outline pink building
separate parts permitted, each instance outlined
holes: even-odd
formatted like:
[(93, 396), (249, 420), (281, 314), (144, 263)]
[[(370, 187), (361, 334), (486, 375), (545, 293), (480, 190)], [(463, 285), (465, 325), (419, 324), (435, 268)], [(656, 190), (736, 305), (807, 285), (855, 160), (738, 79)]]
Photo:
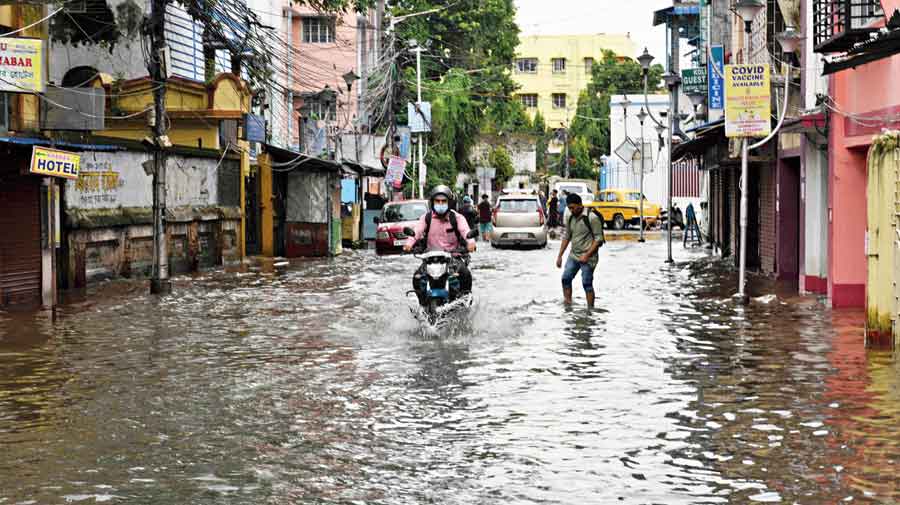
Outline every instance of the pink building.
[[(900, 0), (842, 0), (813, 0), (817, 15), (815, 49), (817, 53), (842, 56), (825, 65), (825, 73), (831, 75), (826, 106), (829, 114), (828, 227), (828, 294), (834, 307), (861, 307), (865, 306), (867, 265), (866, 254), (867, 192), (867, 156), (873, 137), (883, 129), (900, 127), (900, 88), (896, 83), (900, 75), (900, 26), (894, 26), (882, 40), (868, 41), (871, 33), (885, 27), (886, 21), (894, 17), (896, 23), (900, 23)], [(831, 17), (823, 17), (821, 12), (833, 12)]]
[[(292, 44), (294, 48), (290, 87), (293, 91), (293, 124), (298, 125), (302, 115), (306, 123), (304, 142), (308, 144), (309, 131), (322, 132), (324, 127), (327, 135), (335, 136), (341, 132), (353, 131), (360, 116), (359, 101), (363, 80), (356, 80), (351, 83), (352, 89), (348, 90), (346, 77), (365, 77), (366, 68), (371, 68), (375, 46), (376, 26), (374, 12), (362, 17), (353, 12), (336, 15), (320, 13), (308, 7), (295, 6), (290, 10)], [(293, 127), (291, 143), (295, 147), (298, 143), (298, 129)], [(301, 150), (309, 152), (312, 146), (304, 145)]]

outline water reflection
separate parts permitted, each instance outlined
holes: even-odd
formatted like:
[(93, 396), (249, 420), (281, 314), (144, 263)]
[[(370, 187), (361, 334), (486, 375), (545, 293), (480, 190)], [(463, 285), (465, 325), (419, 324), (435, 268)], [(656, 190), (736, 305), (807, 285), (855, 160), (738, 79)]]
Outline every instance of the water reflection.
[(177, 279), (175, 296), (160, 300), (146, 295), (142, 283), (110, 282), (73, 297), (55, 314), (0, 314), (0, 443), (8, 450), (0, 464), (0, 503), (124, 502), (223, 503), (745, 503), (754, 501), (795, 503), (888, 502), (898, 499), (898, 368), (890, 354), (864, 350), (858, 312), (828, 312), (818, 299), (786, 296), (758, 298), (746, 309), (729, 300), (735, 286), (727, 264), (697, 260), (704, 252), (676, 250), (678, 262), (666, 267), (664, 241), (638, 244), (624, 238), (608, 242), (597, 274), (598, 308), (562, 307), (554, 251), (479, 251), (472, 264), (477, 301), (470, 316), (437, 335), (422, 331), (411, 316), (403, 294), (416, 261), (411, 258), (376, 258), (367, 252), (350, 252), (339, 259), (295, 262), (285, 269), (270, 266)]

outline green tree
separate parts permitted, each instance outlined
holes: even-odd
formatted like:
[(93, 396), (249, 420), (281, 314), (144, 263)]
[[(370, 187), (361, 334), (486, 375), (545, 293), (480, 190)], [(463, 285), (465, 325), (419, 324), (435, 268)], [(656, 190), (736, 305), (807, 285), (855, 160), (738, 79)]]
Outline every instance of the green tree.
[[(610, 116), (610, 96), (621, 94), (635, 94), (634, 102), (643, 101), (643, 79), (640, 64), (634, 60), (617, 56), (611, 51), (604, 51), (603, 56), (592, 68), (592, 78), (585, 91), (580, 94), (576, 111), (576, 117), (570, 129), (570, 145), (580, 138), (586, 139), (591, 155), (594, 160), (611, 152), (609, 114)], [(652, 65), (648, 75), (648, 93), (655, 93), (660, 89), (661, 77), (664, 71), (662, 65)]]
[(570, 170), (570, 176), (574, 178), (591, 179), (596, 179), (598, 174), (593, 160), (590, 151), (587, 139), (583, 137), (576, 137), (570, 144), (569, 150)]
[(399, 61), (402, 89), (396, 94), (394, 112), (400, 125), (405, 119), (407, 102), (415, 101), (416, 91), (415, 57), (404, 50), (413, 38), (425, 48), (422, 57), (422, 81), (424, 98), (433, 102), (433, 133), (428, 137), (429, 147), (426, 162), (429, 166), (429, 183), (454, 183), (458, 171), (472, 171), (468, 156), (479, 132), (493, 133), (526, 131), (531, 125), (520, 104), (511, 97), (516, 88), (508, 70), (518, 44), (518, 28), (515, 23), (515, 9), (512, 0), (461, 0), (454, 2), (443, 0), (398, 0), (390, 5), (394, 17), (436, 9), (433, 13), (409, 18), (396, 26), (397, 44), (395, 50), (404, 55)]
[(488, 164), (495, 169), (495, 178), (498, 185), (502, 188), (515, 174), (515, 172), (509, 151), (503, 146), (494, 147), (489, 155)]

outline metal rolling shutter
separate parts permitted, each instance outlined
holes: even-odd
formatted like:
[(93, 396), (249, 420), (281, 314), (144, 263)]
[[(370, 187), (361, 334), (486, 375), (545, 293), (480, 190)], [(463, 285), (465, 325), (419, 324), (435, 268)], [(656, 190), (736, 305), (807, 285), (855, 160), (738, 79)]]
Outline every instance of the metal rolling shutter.
[(40, 193), (40, 178), (25, 176), (5, 177), (0, 188), (0, 306), (39, 304), (41, 300), (41, 234), (39, 197)]

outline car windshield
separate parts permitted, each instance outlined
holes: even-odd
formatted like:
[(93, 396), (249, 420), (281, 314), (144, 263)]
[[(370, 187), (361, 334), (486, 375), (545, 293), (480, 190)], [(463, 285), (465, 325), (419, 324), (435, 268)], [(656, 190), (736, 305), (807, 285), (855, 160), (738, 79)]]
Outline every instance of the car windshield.
[(386, 206), (383, 211), (382, 222), (395, 222), (416, 221), (427, 212), (427, 206), (423, 203), (415, 203), (395, 204)]
[(540, 206), (537, 200), (530, 198), (531, 199), (501, 199), (499, 203), (499, 210), (505, 212), (536, 212)]

